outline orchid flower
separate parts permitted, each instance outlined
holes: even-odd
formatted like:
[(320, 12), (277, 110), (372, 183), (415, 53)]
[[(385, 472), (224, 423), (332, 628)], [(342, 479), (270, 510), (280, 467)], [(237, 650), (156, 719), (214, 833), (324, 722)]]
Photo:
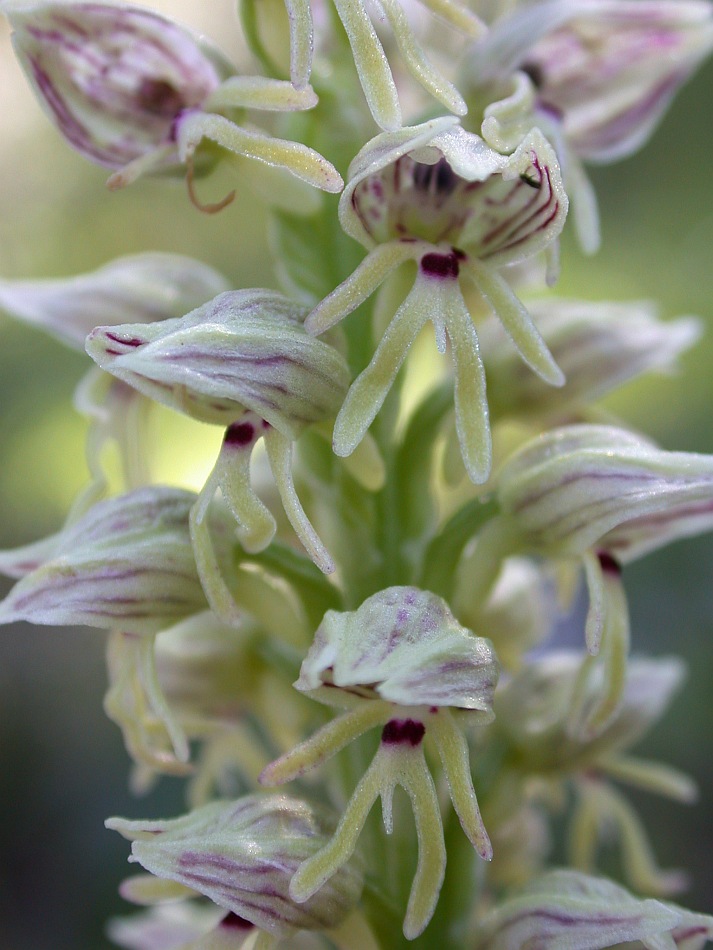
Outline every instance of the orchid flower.
[(95, 329), (87, 339), (87, 351), (104, 369), (150, 397), (200, 420), (227, 426), (218, 460), (192, 511), (191, 524), (199, 567), (215, 611), (229, 619), (234, 607), (214, 570), (206, 519), (211, 500), (219, 488), (238, 523), (238, 535), (245, 549), (252, 552), (263, 550), (273, 538), (277, 524), (250, 484), (250, 459), (257, 441), (264, 438), (268, 458), (287, 516), (312, 559), (326, 574), (334, 570), (333, 562), (306, 515), (295, 490), (292, 475), (292, 444), (306, 426), (333, 418), (351, 378), (343, 357), (332, 346), (309, 336), (302, 327), (305, 309), (277, 293), (265, 290), (227, 292), (181, 318), (160, 323)]
[(368, 729), (382, 726), (379, 749), (352, 796), (331, 842), (301, 866), (291, 881), (290, 895), (301, 902), (315, 895), (352, 854), (365, 821), (377, 797), (381, 796), (386, 834), (393, 831), (392, 802), (395, 786), (402, 785), (412, 802), (419, 840), (419, 859), (404, 923), (404, 933), (410, 940), (419, 935), (432, 916), (445, 872), (445, 850), (440, 812), (433, 779), (424, 758), (424, 738), (434, 739), (447, 778), (451, 799), (465, 833), (481, 857), (489, 861), (493, 851), (481, 819), (470, 773), (467, 742), (450, 710), (463, 711), (464, 721), (488, 722), (492, 717), (491, 702), (498, 675), (498, 664), (490, 643), (459, 625), (442, 599), (413, 587), (393, 587), (371, 596), (353, 613), (327, 612), (304, 662), (295, 687), (325, 705), (348, 710), (303, 743), (265, 768), (259, 780), (266, 785), (282, 784), (321, 764)]
[(417, 334), (429, 320), (434, 324), (438, 349), (443, 353), (450, 341), (455, 377), (455, 415), (461, 451), (470, 478), (477, 483), (489, 477), (491, 448), (484, 374), (476, 331), (461, 289), (461, 281), (475, 286), (505, 326), (524, 361), (549, 384), (560, 386), (564, 379), (528, 313), (499, 270), (548, 249), (562, 229), (568, 208), (554, 152), (537, 128), (530, 132), (512, 156), (506, 157), (489, 148), (482, 139), (463, 130), (455, 118), (441, 118), (393, 133), (381, 133), (364, 147), (350, 166), (349, 180), (340, 200), (339, 213), (343, 229), (370, 251), (354, 273), (315, 307), (304, 324), (309, 333), (322, 333), (360, 305), (397, 268), (411, 260), (419, 267), (413, 287), (395, 314), (370, 363), (352, 385), (334, 426), (335, 454), (347, 457), (358, 445), (383, 402)]
[(507, 90), (503, 97), (487, 106), (481, 134), (494, 147), (510, 151), (518, 140), (523, 125), (538, 124), (556, 145), (568, 193), (571, 197), (578, 235), (584, 250), (592, 254), (600, 245), (596, 195), (581, 162), (609, 163), (631, 155), (648, 141), (678, 90), (713, 48), (713, 7), (705, 0), (541, 0), (520, 6), (497, 22), (473, 50), (463, 74), (462, 88), (476, 90), (500, 85)]
[(682, 662), (672, 657), (656, 659), (634, 657), (629, 665), (620, 706), (603, 730), (592, 738), (573, 736), (567, 725), (576, 691), (584, 687), (583, 707), (597, 701), (596, 684), (581, 683), (579, 655), (573, 651), (553, 651), (529, 662), (496, 694), (496, 729), (512, 749), (512, 771), (523, 788), (539, 780), (547, 783), (555, 800), (571, 788), (575, 797), (568, 838), (571, 865), (583, 871), (594, 871), (598, 845), (617, 840), (620, 846), (624, 871), (630, 885), (638, 892), (665, 896), (681, 889), (688, 882), (680, 871), (659, 871), (645, 829), (629, 801), (612, 784), (610, 779), (690, 805), (697, 798), (697, 788), (690, 778), (672, 767), (630, 755), (629, 749), (654, 727), (682, 685), (685, 672)]
[[(705, 455), (663, 451), (641, 436), (614, 427), (582, 424), (560, 427), (529, 441), (505, 463), (499, 474), (497, 493), (502, 512), (478, 537), (478, 558), (472, 562), (469, 580), (473, 597), (484, 596), (498, 574), (503, 557), (522, 550), (561, 560), (577, 562), (584, 567), (590, 602), (586, 625), (586, 643), (590, 656), (584, 661), (569, 724), (573, 734), (597, 733), (603, 729), (619, 708), (625, 683), (629, 636), (628, 607), (621, 577), (623, 565), (674, 540), (708, 531), (713, 527), (713, 458)], [(595, 701), (585, 684), (593, 679), (599, 683)]]
[(154, 11), (118, 3), (63, 2), (59, 0), (40, 0), (29, 4), (20, 0), (2, 0), (0, 7), (13, 28), (16, 54), (42, 106), (68, 143), (91, 161), (114, 170), (107, 183), (110, 189), (125, 187), (143, 174), (179, 170), (185, 166), (189, 192), (196, 205), (207, 211), (218, 211), (234, 198), (234, 192), (216, 205), (201, 205), (193, 190), (195, 152), (204, 139), (231, 153), (285, 169), (302, 181), (326, 191), (340, 192), (343, 181), (329, 161), (301, 143), (282, 140), (232, 120), (247, 110), (283, 112), (313, 108), (318, 99), (309, 86), (297, 91), (290, 83), (258, 77), (239, 76), (223, 55), (202, 39)]
[[(285, 937), (299, 930), (331, 930), (343, 921), (360, 896), (364, 877), (357, 862), (345, 863), (329, 884), (308, 901), (297, 903), (287, 893), (292, 873), (306, 858), (318, 852), (327, 839), (330, 818), (323, 810), (283, 795), (250, 795), (235, 801), (215, 801), (180, 818), (164, 821), (131, 821), (114, 817), (105, 824), (132, 842), (131, 861), (139, 863), (155, 877), (142, 876), (128, 879), (123, 888), (124, 896), (144, 904), (203, 895), (228, 914), (236, 915), (227, 922), (237, 927), (240, 920), (276, 937)], [(274, 946), (277, 941), (265, 941), (262, 946)]]

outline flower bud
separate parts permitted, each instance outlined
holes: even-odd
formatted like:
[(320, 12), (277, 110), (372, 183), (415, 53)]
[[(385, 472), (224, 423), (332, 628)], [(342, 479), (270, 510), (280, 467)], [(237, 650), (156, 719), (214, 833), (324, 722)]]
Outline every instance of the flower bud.
[(206, 41), (151, 10), (110, 2), (87, 3), (58, 0), (2, 0), (0, 6), (13, 27), (16, 53), (43, 107), (68, 143), (92, 162), (116, 170), (107, 183), (112, 190), (125, 186), (146, 172), (178, 171), (184, 164), (190, 197), (199, 209), (213, 213), (233, 201), (234, 192), (213, 206), (199, 203), (193, 189), (195, 151), (205, 138), (226, 150), (291, 172), (296, 178), (328, 191), (338, 192), (344, 183), (335, 168), (318, 153), (300, 143), (281, 140), (253, 128), (243, 128), (221, 113), (249, 109), (287, 112), (312, 108), (318, 100), (311, 88), (295, 90), (290, 83), (261, 77), (238, 77), (230, 63)]
[(640, 375), (651, 371), (670, 372), (676, 368), (677, 358), (700, 338), (701, 326), (695, 318), (685, 317), (669, 322), (659, 320), (654, 306), (646, 302), (622, 303), (547, 299), (528, 302), (528, 308), (554, 358), (567, 379), (561, 388), (548, 387), (524, 369), (500, 324), (492, 319), (478, 329), (488, 381), (489, 405), (493, 416), (546, 417), (586, 407), (612, 390)]
[(529, 544), (541, 551), (564, 555), (580, 555), (594, 545), (623, 564), (676, 539), (708, 531), (713, 525), (713, 456), (661, 450), (639, 435), (609, 426), (575, 425), (552, 430), (528, 443), (507, 462), (500, 473), (498, 493), (503, 510)]
[(6, 0), (1, 7), (13, 26), (15, 51), (44, 109), (69, 143), (91, 161), (115, 170), (153, 153), (157, 166), (175, 164), (174, 122), (181, 113), (198, 108), (233, 70), (219, 52), (184, 28), (153, 11), (121, 4), (46, 1), (22, 4)]
[(572, 694), (577, 686), (581, 659), (576, 652), (555, 652), (531, 661), (499, 690), (495, 702), (498, 729), (516, 749), (526, 770), (566, 772), (590, 769), (596, 770), (607, 756), (627, 750), (647, 733), (668, 707), (682, 683), (685, 671), (682, 662), (673, 657), (657, 659), (635, 657), (630, 661), (620, 708), (609, 724), (595, 737), (586, 738), (569, 735), (568, 722)]
[(87, 625), (109, 629), (120, 628), (128, 633), (153, 634), (186, 616), (206, 608), (206, 601), (196, 568), (189, 532), (189, 513), (196, 497), (193, 493), (166, 487), (149, 487), (99, 503), (78, 520), (68, 525), (46, 545), (47, 560), (35, 567), (17, 583), (0, 607), (0, 624), (23, 620), (38, 624)]
[(363, 875), (353, 863), (345, 865), (320, 892), (304, 903), (293, 902), (288, 893), (290, 879), (299, 865), (324, 845), (329, 825), (322, 811), (301, 801), (280, 795), (263, 796), (251, 795), (233, 802), (222, 801), (211, 803), (180, 818), (164, 821), (133, 821), (112, 818), (105, 824), (133, 842), (131, 860), (139, 863), (157, 877), (180, 883), (262, 929), (278, 935), (287, 935), (294, 929), (328, 929), (340, 922), (360, 897)]
[(131, 322), (143, 324), (180, 316), (229, 288), (226, 279), (211, 267), (196, 260), (176, 254), (150, 252), (118, 258), (90, 273), (62, 279), (29, 281), (14, 280), (0, 281), (0, 307), (13, 317), (42, 327), (73, 348), (82, 350), (86, 335), (98, 325), (115, 326), (131, 318)]
[(180, 318), (151, 324), (98, 327), (88, 337), (85, 348), (99, 366), (155, 400), (203, 421), (227, 425), (236, 422), (248, 408), (288, 438), (295, 439), (306, 425), (336, 416), (351, 378), (344, 358), (331, 345), (307, 335), (302, 326), (305, 309), (277, 292), (265, 290), (242, 290), (224, 293)]
[(709, 4), (700, 0), (584, 0), (548, 0), (534, 8), (519, 6), (511, 16), (504, 17), (473, 52), (469, 70), (471, 76), (507, 76), (517, 67), (528, 75), (536, 88), (540, 112), (558, 120), (568, 144), (576, 154), (588, 161), (609, 162), (626, 156), (645, 144), (678, 90), (713, 47), (713, 18)]
[(483, 921), (483, 936), (478, 944), (478, 950), (521, 950), (526, 947), (536, 950), (595, 950), (625, 943), (633, 947), (674, 946), (694, 950), (702, 947), (713, 931), (713, 918), (693, 913), (672, 904), (638, 898), (608, 879), (591, 877), (576, 871), (556, 870), (539, 877), (494, 909)]

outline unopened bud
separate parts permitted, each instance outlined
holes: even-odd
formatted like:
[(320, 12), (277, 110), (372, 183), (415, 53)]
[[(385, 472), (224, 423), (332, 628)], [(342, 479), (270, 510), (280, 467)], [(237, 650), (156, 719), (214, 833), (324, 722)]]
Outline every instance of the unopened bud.
[(130, 821), (112, 818), (106, 825), (133, 842), (131, 861), (139, 863), (157, 877), (180, 883), (264, 930), (281, 935), (288, 934), (294, 929), (329, 929), (342, 920), (360, 897), (363, 876), (354, 863), (345, 865), (313, 898), (299, 904), (289, 897), (289, 882), (297, 867), (326, 844), (329, 823), (322, 811), (301, 801), (281, 795), (251, 795), (233, 802), (214, 802), (177, 819), (162, 821)]

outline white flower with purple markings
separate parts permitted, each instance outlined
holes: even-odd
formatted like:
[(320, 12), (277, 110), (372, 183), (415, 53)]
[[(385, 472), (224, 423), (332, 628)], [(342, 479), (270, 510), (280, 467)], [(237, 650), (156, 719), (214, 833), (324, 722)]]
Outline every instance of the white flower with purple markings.
[(170, 894), (175, 898), (205, 897), (237, 918), (228, 920), (227, 926), (238, 926), (239, 921), (278, 936), (286, 936), (300, 929), (329, 930), (339, 925), (359, 899), (364, 878), (357, 861), (345, 862), (326, 887), (306, 902), (294, 902), (289, 893), (290, 879), (297, 868), (324, 845), (333, 823), (323, 810), (285, 795), (250, 795), (234, 801), (215, 801), (179, 818), (162, 821), (132, 821), (113, 817), (105, 824), (132, 842), (131, 862), (139, 863), (159, 880), (155, 882), (141, 878), (129, 879), (123, 888), (125, 895), (147, 904), (152, 888), (158, 904)]
[(204, 138), (224, 149), (287, 170), (303, 181), (328, 191), (339, 191), (344, 183), (332, 165), (312, 149), (235, 123), (232, 118), (247, 109), (284, 112), (312, 108), (318, 100), (310, 87), (295, 91), (290, 83), (259, 77), (239, 76), (222, 54), (201, 38), (154, 11), (118, 3), (2, 0), (0, 7), (13, 28), (15, 52), (45, 111), (69, 144), (92, 162), (115, 170), (108, 182), (110, 188), (123, 187), (145, 173), (181, 170), (186, 166), (189, 190), (197, 206), (209, 211), (219, 210), (232, 199), (232, 194), (217, 205), (201, 205), (193, 192), (194, 154)]
[(455, 378), (456, 423), (464, 464), (473, 482), (486, 480), (491, 467), (491, 445), (484, 374), (475, 327), (461, 288), (462, 282), (474, 287), (500, 318), (525, 362), (548, 383), (561, 386), (564, 379), (530, 316), (499, 271), (549, 248), (563, 228), (568, 204), (554, 152), (538, 129), (532, 129), (511, 157), (490, 149), (480, 137), (463, 131), (456, 118), (441, 118), (393, 133), (382, 133), (368, 143), (354, 159), (338, 210), (343, 229), (370, 251), (357, 270), (313, 310), (305, 324), (309, 332), (321, 333), (355, 309), (401, 265), (413, 260), (418, 268), (414, 284), (389, 325), (368, 367), (353, 383), (335, 424), (334, 447), (336, 454), (347, 457), (360, 442), (382, 404), (417, 334), (429, 320), (434, 324), (438, 349), (443, 353), (450, 342)]
[(504, 97), (486, 107), (482, 134), (494, 147), (509, 150), (518, 142), (523, 125), (538, 124), (557, 146), (581, 244), (590, 253), (599, 247), (599, 229), (595, 195), (581, 162), (609, 163), (630, 155), (646, 144), (677, 92), (713, 48), (713, 7), (705, 0), (544, 0), (517, 6), (511, 15), (503, 17), (473, 49), (463, 75), (462, 89), (507, 89)]
[(332, 840), (301, 867), (292, 880), (289, 893), (300, 902), (317, 893), (353, 852), (367, 815), (380, 795), (386, 832), (393, 831), (392, 802), (395, 787), (401, 784), (411, 800), (419, 838), (419, 859), (404, 923), (404, 933), (410, 940), (422, 932), (433, 913), (446, 869), (442, 822), (434, 783), (424, 756), (424, 740), (433, 741), (446, 773), (452, 802), (466, 834), (481, 857), (489, 861), (493, 852), (480, 815), (470, 773), (468, 745), (453, 713), (480, 724), (492, 720), (492, 699), (500, 670), (491, 643), (458, 624), (443, 599), (414, 587), (391, 587), (369, 598), (354, 612), (327, 611), (294, 686), (318, 701), (348, 710), (305, 742), (264, 769), (259, 781), (269, 785), (282, 784), (321, 764), (368, 729), (382, 726), (380, 747), (351, 798)]
[[(302, 508), (292, 478), (292, 444), (307, 426), (333, 420), (348, 388), (350, 375), (346, 362), (336, 348), (307, 334), (302, 325), (305, 309), (277, 292), (259, 289), (227, 292), (183, 317), (154, 324), (95, 328), (86, 341), (87, 352), (101, 367), (149, 397), (200, 420), (227, 426), (220, 456), (192, 512), (191, 523), (201, 574), (210, 592), (219, 573), (213, 570), (205, 520), (211, 500), (219, 487), (237, 522), (239, 538), (247, 551), (264, 550), (276, 532), (276, 521), (250, 485), (250, 459), (256, 443), (263, 438), (270, 464), (286, 514), (312, 559), (328, 574), (335, 566)], [(220, 614), (231, 614), (230, 599), (216, 588), (211, 604)]]

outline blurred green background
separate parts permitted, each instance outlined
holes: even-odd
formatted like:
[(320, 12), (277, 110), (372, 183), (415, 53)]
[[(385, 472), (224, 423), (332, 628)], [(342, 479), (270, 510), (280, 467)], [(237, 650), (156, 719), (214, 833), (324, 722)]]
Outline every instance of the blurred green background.
[[(167, 779), (147, 800), (134, 800), (127, 791), (127, 760), (118, 731), (102, 714), (104, 634), (98, 631), (20, 627), (0, 629), (0, 947), (4, 950), (79, 950), (109, 947), (102, 930), (107, 916), (125, 911), (115, 889), (126, 872), (127, 843), (102, 828), (111, 813), (139, 817), (175, 813), (182, 808), (180, 784)], [(713, 113), (713, 64), (709, 64), (681, 93), (653, 140), (633, 159), (592, 173), (601, 201), (604, 249), (593, 259), (584, 259), (566, 236), (558, 292), (593, 299), (655, 299), (666, 316), (698, 313), (709, 331), (676, 377), (654, 377), (632, 384), (606, 405), (671, 449), (713, 452), (713, 332), (713, 186), (708, 181)], [(189, 205), (182, 184), (148, 180), (115, 195), (104, 190), (105, 173), (73, 154), (42, 117), (11, 55), (7, 26), (0, 21), (0, 276), (22, 278), (69, 275), (87, 271), (121, 254), (153, 249), (185, 253), (216, 265), (238, 286), (273, 285), (260, 207), (242, 190), (233, 206), (215, 217), (202, 216)], [(636, 650), (658, 655), (673, 651), (684, 655), (690, 666), (689, 682), (654, 735), (641, 746), (641, 753), (673, 763), (696, 777), (703, 793), (697, 806), (685, 807), (637, 797), (662, 867), (686, 866), (694, 882), (681, 901), (697, 909), (713, 911), (710, 830), (713, 820), (713, 537), (680, 542), (626, 569)], [(16, 546), (57, 529), (86, 475), (83, 459), (84, 422), (71, 409), (72, 392), (89, 361), (39, 333), (0, 317), (0, 547)], [(219, 38), (234, 36), (231, 4), (196, 5), (168, 0), (151, 4)], [(232, 187), (230, 171), (201, 185), (210, 201)], [(165, 417), (166, 471), (170, 470), (171, 441), (184, 438), (177, 424)], [(0, 578), (0, 595), (11, 586)], [(176, 478), (191, 477), (185, 465)]]

